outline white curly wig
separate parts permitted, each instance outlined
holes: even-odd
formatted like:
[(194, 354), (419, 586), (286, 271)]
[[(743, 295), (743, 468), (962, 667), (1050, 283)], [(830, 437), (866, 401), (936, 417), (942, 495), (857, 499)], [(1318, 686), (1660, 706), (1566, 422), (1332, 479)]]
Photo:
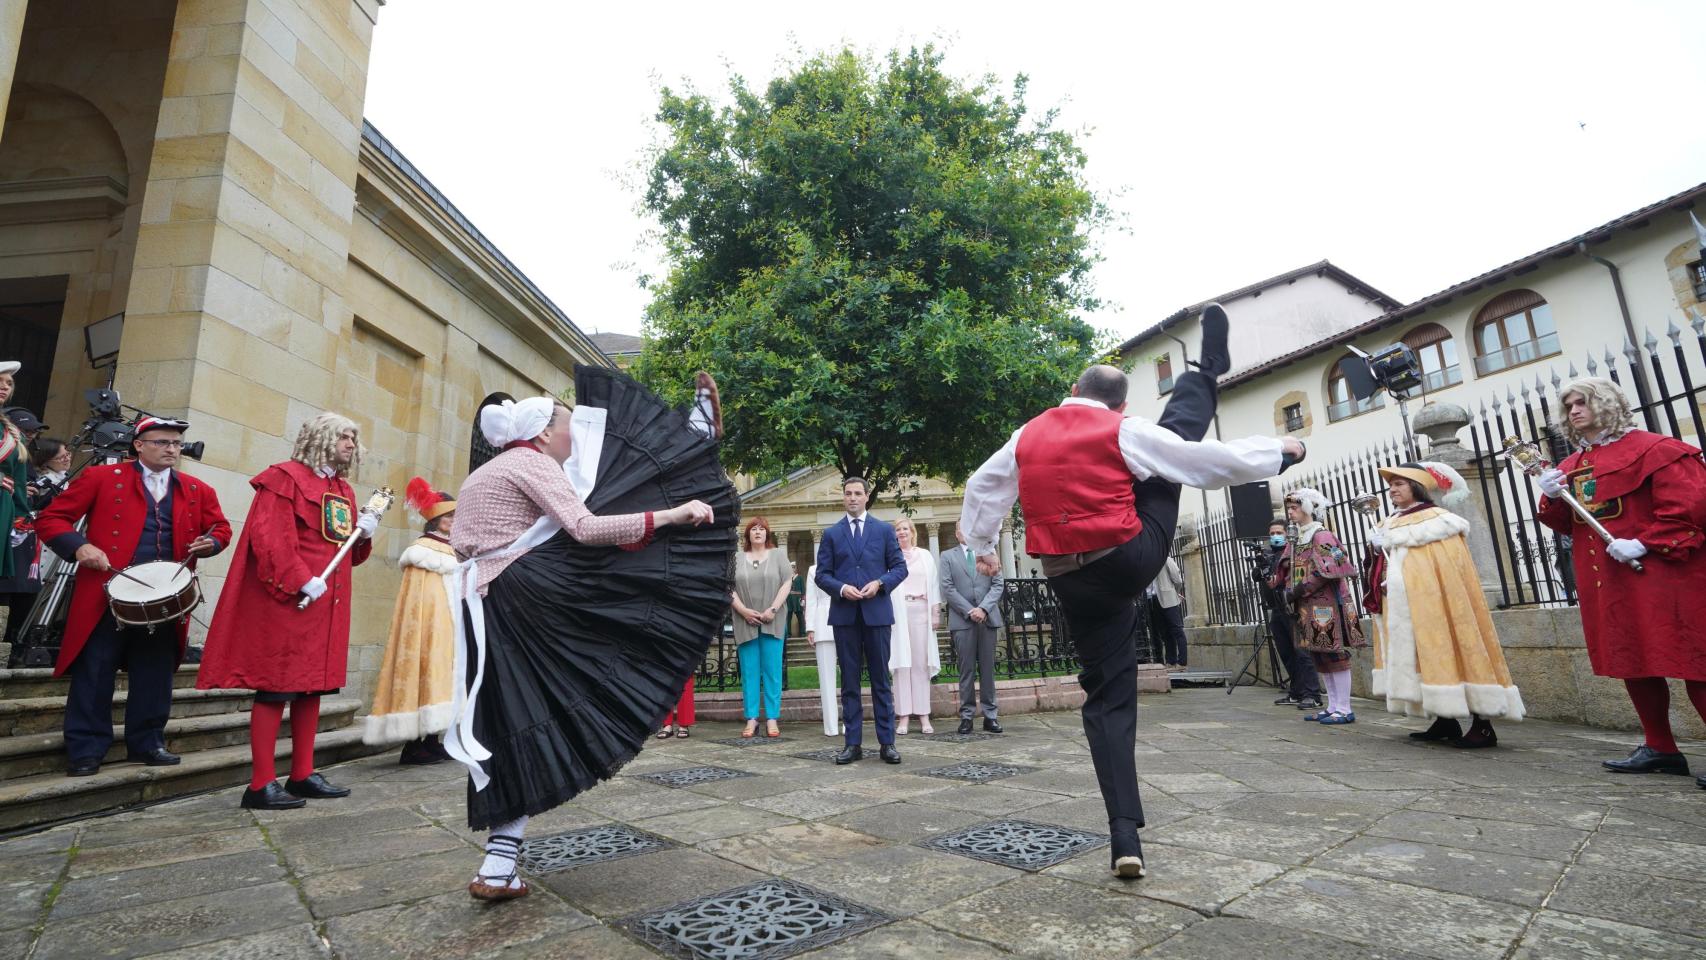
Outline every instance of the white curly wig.
[(1559, 391), (1560, 409), (1557, 416), (1563, 421), (1559, 425), (1569, 443), (1574, 447), (1591, 438), (1582, 436), (1573, 426), (1563, 408), (1563, 400), (1573, 393), (1583, 397), (1592, 415), (1596, 430), (1595, 436), (1608, 432), (1614, 436), (1632, 429), (1635, 425), (1633, 412), (1626, 396), (1615, 382), (1602, 377), (1584, 377), (1569, 381)]
[(356, 448), (349, 464), (338, 471), (341, 476), (353, 477), (359, 468), (364, 450), (359, 442), (359, 427), (353, 420), (332, 412), (323, 412), (301, 426), (293, 446), (292, 459), (314, 469), (331, 465), (335, 457), (334, 447), (339, 437), (348, 432), (353, 433), (357, 440)]
[(1297, 503), (1304, 512), (1313, 520), (1324, 520), (1328, 501), (1324, 494), (1313, 488), (1303, 487), (1292, 490), (1285, 495), (1285, 501)]

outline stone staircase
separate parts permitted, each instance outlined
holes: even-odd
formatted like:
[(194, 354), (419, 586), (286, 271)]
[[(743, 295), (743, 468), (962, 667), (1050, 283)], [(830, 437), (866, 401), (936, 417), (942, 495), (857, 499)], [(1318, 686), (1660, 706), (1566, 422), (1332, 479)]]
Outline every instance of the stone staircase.
[[(114, 705), (115, 741), (100, 772), (90, 777), (67, 778), (61, 731), (70, 680), (55, 677), (45, 668), (0, 669), (0, 834), (246, 782), (249, 775), (248, 721), (252, 695), (246, 690), (196, 690), (197, 665), (186, 664), (177, 671), (172, 709), (165, 733), (167, 749), (184, 757), (181, 765), (156, 768), (126, 761), (122, 727), (128, 675), (120, 672)], [(361, 729), (353, 723), (362, 703), (355, 697), (329, 697), (322, 700), (316, 761), (326, 764), (375, 752), (361, 742)], [(291, 751), (287, 722), (276, 755), (287, 759)]]

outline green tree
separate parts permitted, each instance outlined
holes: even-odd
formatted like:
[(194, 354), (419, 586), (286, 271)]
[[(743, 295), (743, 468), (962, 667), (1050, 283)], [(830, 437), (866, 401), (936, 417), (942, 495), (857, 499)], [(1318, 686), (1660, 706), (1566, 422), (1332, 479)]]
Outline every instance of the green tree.
[(643, 205), (659, 220), (669, 269), (647, 311), (648, 340), (637, 375), (679, 400), (694, 369), (710, 369), (722, 386), (728, 457), (735, 467), (765, 477), (816, 463), (832, 463), (883, 491), (907, 475), (940, 475), (960, 483), (1025, 419), (1057, 402), (1094, 352), (1095, 332), (1078, 314), (1095, 306), (1088, 279), (1095, 256), (1092, 238), (1110, 215), (1083, 177), (1085, 156), (1071, 134), (1055, 128), (1055, 112), (1029, 117), (1022, 75), (1004, 96), (989, 77), (969, 85), (943, 73), (941, 52), (930, 46), (889, 53), (881, 62), (845, 49), (809, 58), (759, 92), (731, 76), (732, 104), (663, 89), (657, 118), (667, 135), (650, 163)]

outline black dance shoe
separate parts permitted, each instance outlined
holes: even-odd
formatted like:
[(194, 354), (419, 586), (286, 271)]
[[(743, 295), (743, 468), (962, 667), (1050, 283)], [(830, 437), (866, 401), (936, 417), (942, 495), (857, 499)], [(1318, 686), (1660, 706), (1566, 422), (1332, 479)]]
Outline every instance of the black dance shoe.
[(1480, 720), (1473, 724), (1467, 733), (1449, 740), (1452, 746), (1461, 749), (1473, 749), (1497, 747), (1498, 739), (1490, 723), (1484, 720)]
[(1228, 340), (1229, 322), (1223, 307), (1217, 303), (1209, 303), (1204, 307), (1201, 317), (1201, 341), (1198, 360), (1194, 363), (1202, 373), (1212, 378), (1216, 378), (1228, 372), (1231, 364)]
[(834, 758), (837, 765), (844, 765), (856, 762), (862, 759), (862, 748), (858, 745), (849, 745)]
[(140, 754), (131, 754), (127, 755), (127, 761), (143, 763), (148, 766), (169, 766), (178, 765), (181, 761), (181, 757), (162, 748), (157, 748), (152, 751)]
[(897, 764), (901, 763), (901, 756), (895, 746), (891, 744), (885, 744), (880, 747), (880, 755), (882, 760), (887, 763), (893, 764)]
[(1135, 829), (1116, 832), (1110, 837), (1111, 868), (1115, 875), (1123, 879), (1136, 879), (1146, 876), (1141, 844)]
[(246, 809), (279, 810), (300, 808), (306, 805), (306, 800), (291, 795), (275, 781), (270, 781), (261, 790), (246, 789), (239, 806)]
[(999, 722), (993, 718), (986, 718), (983, 722), (983, 730), (990, 733), (999, 734), (1004, 732)]
[(1457, 719), (1441, 717), (1436, 719), (1430, 727), (1424, 731), (1413, 732), (1408, 735), (1410, 739), (1421, 741), (1453, 741), (1461, 737), (1463, 733), (1461, 725)]
[(1655, 772), (1682, 775), (1686, 776), (1690, 773), (1687, 758), (1682, 753), (1660, 753), (1643, 744), (1631, 753), (1626, 759), (1602, 761), (1602, 767), (1612, 771), (1622, 773), (1650, 773)]
[(973, 733), (973, 721), (969, 718), (960, 720), (957, 730), (957, 735), (967, 735)]
[(90, 760), (73, 760), (68, 762), (67, 777), (80, 777), (91, 776), (99, 772), (101, 762), (98, 758)]
[(285, 790), (293, 796), (309, 799), (331, 799), (347, 797), (352, 793), (349, 788), (335, 787), (316, 771), (303, 780), (287, 780)]

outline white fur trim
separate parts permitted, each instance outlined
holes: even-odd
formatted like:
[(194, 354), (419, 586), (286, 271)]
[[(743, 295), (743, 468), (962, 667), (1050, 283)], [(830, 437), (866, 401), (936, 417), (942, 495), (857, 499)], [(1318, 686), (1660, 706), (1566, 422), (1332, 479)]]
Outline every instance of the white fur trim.
[(454, 572), (459, 564), (455, 557), (415, 543), (404, 550), (398, 561), (400, 567), (414, 567), (446, 576)]
[(413, 712), (382, 715), (368, 715), (364, 721), (363, 742), (370, 745), (384, 745), (416, 740), (429, 734), (440, 733), (448, 729), (453, 718), (453, 705), (449, 702), (424, 706)]
[(1371, 687), (1371, 693), (1373, 697), (1385, 697), (1387, 693), (1387, 670), (1380, 668), (1372, 670)]
[[(1471, 526), (1466, 519), (1441, 508), (1435, 508), (1439, 513), (1426, 519), (1402, 525), (1391, 525), (1390, 518), (1382, 526), (1389, 551), (1411, 548), (1445, 540), (1458, 535), (1467, 535)], [(1389, 565), (1389, 569), (1398, 569), (1395, 557)]]

